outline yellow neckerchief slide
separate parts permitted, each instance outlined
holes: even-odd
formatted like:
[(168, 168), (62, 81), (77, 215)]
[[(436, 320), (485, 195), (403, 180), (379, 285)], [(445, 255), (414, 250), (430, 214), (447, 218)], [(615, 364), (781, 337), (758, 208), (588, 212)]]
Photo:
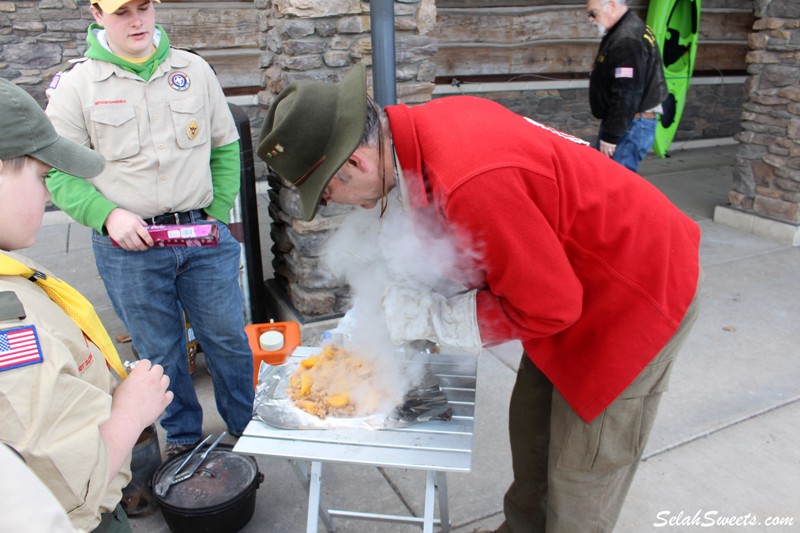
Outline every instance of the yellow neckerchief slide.
[(101, 322), (92, 305), (82, 294), (65, 282), (59, 279), (34, 270), (22, 263), (4, 254), (0, 254), (0, 275), (17, 275), (25, 277), (38, 284), (48, 295), (80, 328), (83, 332), (101, 351), (106, 361), (123, 380), (127, 375), (116, 349), (109, 335)]

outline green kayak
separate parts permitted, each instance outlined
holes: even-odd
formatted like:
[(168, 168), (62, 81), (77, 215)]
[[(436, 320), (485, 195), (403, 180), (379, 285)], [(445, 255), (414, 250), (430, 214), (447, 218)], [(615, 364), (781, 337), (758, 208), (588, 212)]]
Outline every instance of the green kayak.
[(660, 157), (665, 157), (676, 133), (686, 102), (695, 61), (698, 41), (701, 4), (701, 0), (651, 0), (647, 14), (646, 21), (655, 34), (662, 56), (663, 68), (669, 92), (669, 96), (663, 105), (664, 111), (657, 126), (653, 149)]

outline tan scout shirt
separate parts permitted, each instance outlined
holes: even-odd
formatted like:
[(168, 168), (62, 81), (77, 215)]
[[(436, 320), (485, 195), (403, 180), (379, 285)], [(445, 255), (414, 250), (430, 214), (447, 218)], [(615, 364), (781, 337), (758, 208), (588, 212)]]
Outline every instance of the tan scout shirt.
[[(109, 455), (98, 428), (109, 418), (115, 381), (99, 349), (86, 339), (79, 327), (34, 283), (20, 276), (0, 275), (0, 292), (5, 302), (18, 300), (20, 313), (12, 313), (5, 304), (0, 319), (0, 357), (8, 351), (8, 332), (20, 327), (33, 326), (42, 358), (41, 362), (13, 368), (0, 368), (0, 440), (11, 445), (23, 455), (28, 465), (48, 487), (67, 512), (73, 527), (90, 531), (100, 523), (100, 513), (112, 511), (122, 498), (122, 490), (132, 478), (128, 463), (109, 485)], [(49, 276), (49, 271), (19, 255), (0, 251)], [(25, 314), (24, 319), (14, 315)]]
[(89, 180), (105, 198), (119, 206), (147, 218), (167, 212), (180, 212), (207, 207), (213, 199), (212, 177), (209, 164), (211, 148), (229, 144), (240, 138), (220, 85), (209, 65), (200, 56), (181, 50), (173, 49), (148, 82), (112, 63), (90, 59), (81, 62), (62, 75), (56, 88), (51, 92), (47, 111), (59, 134), (99, 151), (108, 162), (103, 173)]

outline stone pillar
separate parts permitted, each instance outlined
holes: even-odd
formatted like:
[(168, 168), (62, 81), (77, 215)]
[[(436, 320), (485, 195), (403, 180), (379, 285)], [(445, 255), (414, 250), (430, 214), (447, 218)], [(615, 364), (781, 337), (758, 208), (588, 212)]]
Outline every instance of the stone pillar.
[(755, 23), (749, 39), (750, 51), (747, 56), (747, 66), (750, 77), (745, 85), (746, 94), (742, 114), (742, 131), (736, 136), (740, 144), (737, 154), (733, 187), (728, 196), (731, 208), (717, 208), (715, 220), (800, 245), (800, 114), (800, 3), (796, 0), (755, 0)]
[[(369, 3), (358, 0), (258, 0), (265, 8), (260, 12), (268, 19), (263, 64), (265, 68), (265, 88), (258, 96), (264, 111), (278, 93), (292, 81), (303, 79), (335, 81), (356, 63), (371, 64), (371, 45)], [(272, 172), (268, 178), (270, 189), (270, 209), (274, 278), (267, 281), (272, 313), (276, 320), (296, 320), (303, 325), (303, 341), (314, 343), (319, 331), (329, 328), (350, 306), (349, 289), (343, 281), (332, 276), (320, 266), (322, 246), (351, 207), (330, 205), (320, 209), (314, 220), (306, 222), (299, 218), (296, 193)], [(431, 99), (434, 86), (435, 66), (432, 59), (437, 49), (437, 41), (426, 35), (434, 24), (436, 15), (434, 0), (395, 0), (395, 31), (397, 98), (402, 103), (421, 103)], [(368, 84), (371, 84), (371, 72), (368, 67)]]

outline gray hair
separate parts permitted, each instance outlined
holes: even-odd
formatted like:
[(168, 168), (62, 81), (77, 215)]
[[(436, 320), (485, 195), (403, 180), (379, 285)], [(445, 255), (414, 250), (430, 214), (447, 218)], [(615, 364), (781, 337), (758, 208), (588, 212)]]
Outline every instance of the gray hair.
[(385, 131), (389, 131), (385, 111), (371, 98), (367, 96), (366, 108), (367, 108), (365, 128), (358, 146), (378, 146), (382, 126)]

